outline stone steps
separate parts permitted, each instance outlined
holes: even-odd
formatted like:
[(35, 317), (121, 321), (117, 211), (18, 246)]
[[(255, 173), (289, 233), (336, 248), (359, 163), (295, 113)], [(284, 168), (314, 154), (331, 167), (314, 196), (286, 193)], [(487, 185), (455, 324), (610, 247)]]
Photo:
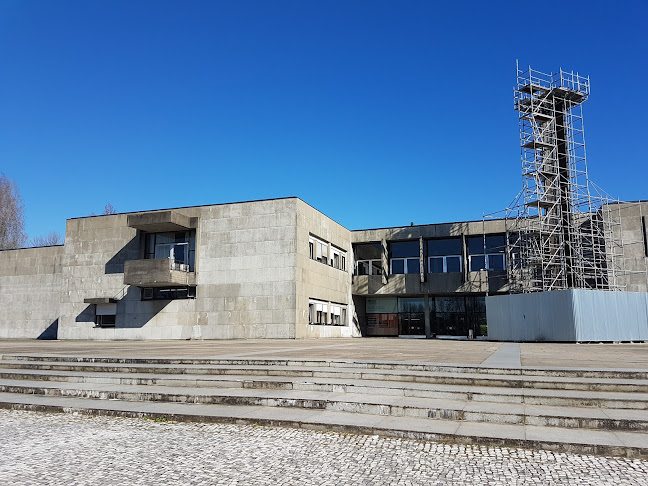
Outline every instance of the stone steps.
[(336, 367), (313, 367), (281, 364), (277, 361), (267, 365), (222, 364), (214, 365), (192, 364), (164, 364), (70, 361), (57, 360), (53, 362), (39, 360), (13, 361), (3, 359), (0, 364), (4, 368), (40, 370), (99, 372), (107, 373), (128, 372), (162, 374), (171, 372), (176, 374), (272, 376), (293, 377), (334, 378), (348, 380), (371, 380), (461, 385), (494, 387), (623, 392), (648, 393), (648, 380), (632, 378), (597, 378), (593, 377), (505, 374), (494, 374), (489, 371), (484, 373), (441, 371), (377, 370)]
[(473, 441), (517, 445), (545, 444), (541, 447), (578, 452), (591, 452), (648, 458), (648, 381), (645, 373), (626, 370), (604, 372), (601, 376), (576, 370), (459, 367), (443, 365), (348, 361), (228, 359), (211, 360), (21, 356), (4, 355), (0, 361), (0, 407), (135, 416), (150, 414), (185, 420), (210, 420), (295, 426), (446, 440)]
[(59, 362), (80, 364), (87, 363), (98, 365), (104, 364), (133, 365), (148, 367), (152, 365), (167, 365), (178, 368), (182, 365), (189, 367), (211, 366), (212, 367), (223, 366), (252, 368), (273, 366), (287, 368), (344, 368), (356, 370), (381, 370), (465, 373), (557, 377), (570, 377), (604, 379), (617, 379), (648, 380), (648, 371), (638, 370), (614, 370), (606, 369), (594, 370), (590, 368), (508, 368), (466, 365), (449, 365), (429, 363), (388, 362), (365, 360), (361, 361), (332, 359), (328, 360), (321, 360), (254, 358), (247, 359), (231, 358), (206, 359), (202, 358), (138, 358), (73, 356), (57, 355), (53, 356), (33, 355), (6, 355), (0, 355), (0, 360), (15, 362), (40, 362), (55, 363)]
[(177, 387), (206, 388), (231, 388), (292, 390), (397, 396), (484, 402), (490, 402), (535, 405), (589, 407), (648, 410), (648, 394), (644, 393), (610, 392), (544, 389), (535, 389), (435, 384), (370, 380), (358, 380), (327, 378), (274, 377), (270, 376), (253, 377), (249, 375), (199, 375), (184, 373), (177, 374), (129, 373), (105, 373), (80, 371), (24, 370), (4, 369), (0, 368), (0, 380), (49, 381), (71, 383), (114, 384), (127, 385), (155, 385)]
[(570, 407), (440, 399), (386, 395), (378, 395), (300, 390), (285, 390), (230, 388), (199, 388), (150, 385), (136, 385), (48, 382), (13, 380), (0, 380), (0, 392), (96, 399), (135, 401), (158, 401), (186, 403), (221, 404), (331, 410), (365, 414), (403, 416), (478, 422), (584, 428), (614, 430), (648, 430), (648, 410), (607, 409), (588, 407)]

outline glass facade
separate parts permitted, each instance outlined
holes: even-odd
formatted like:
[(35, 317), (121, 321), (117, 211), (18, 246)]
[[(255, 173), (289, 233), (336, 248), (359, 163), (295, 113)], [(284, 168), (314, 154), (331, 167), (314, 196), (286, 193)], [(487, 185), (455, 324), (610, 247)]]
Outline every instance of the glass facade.
[[(423, 297), (373, 297), (366, 300), (366, 335), (373, 336), (425, 335), (425, 301)], [(429, 296), (430, 322), (430, 329), (432, 334), (438, 336), (468, 336), (471, 330), (474, 337), (487, 335), (485, 296), (473, 296), (460, 295), (456, 296)]]

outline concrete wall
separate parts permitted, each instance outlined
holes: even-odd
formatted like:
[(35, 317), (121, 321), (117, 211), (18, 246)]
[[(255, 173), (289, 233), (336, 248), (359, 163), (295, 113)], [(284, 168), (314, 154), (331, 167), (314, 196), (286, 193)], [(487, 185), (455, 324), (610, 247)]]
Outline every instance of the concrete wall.
[(64, 246), (47, 247), (0, 251), (0, 338), (29, 338), (52, 339), (56, 338), (58, 326), (59, 308), (62, 286), (61, 266)]
[(615, 219), (620, 217), (622, 234), (616, 234), (617, 238), (621, 237), (623, 241), (624, 264), (628, 273), (621, 278), (619, 283), (624, 286), (626, 290), (636, 292), (648, 292), (648, 258), (646, 254), (646, 237), (644, 232), (648, 233), (648, 201), (638, 203), (624, 203), (620, 204), (618, 212), (614, 210), (616, 205), (611, 206), (612, 215)]
[[(297, 264), (296, 283), (297, 287), (296, 316), (296, 338), (343, 337), (360, 336), (360, 331), (357, 322), (353, 319), (354, 309), (351, 293), (351, 277), (353, 270), (353, 262), (350, 231), (302, 201), (297, 199)], [(310, 298), (347, 305), (348, 326), (310, 325), (308, 321), (308, 306)], [(318, 238), (346, 251), (346, 270), (338, 269), (311, 259), (309, 251), (309, 238), (310, 234)]]
[(196, 302), (197, 320), (190, 337), (207, 339), (272, 338), (295, 338), (296, 276), (296, 240), (297, 198), (282, 199), (213, 206), (201, 208), (197, 249), (197, 295)]
[[(59, 337), (63, 339), (190, 339), (295, 338), (296, 198), (186, 208), (181, 208), (182, 213), (199, 221), (196, 236), (196, 299), (162, 301), (141, 301), (140, 288), (123, 284), (124, 262), (142, 258), (142, 243), (139, 231), (128, 227), (126, 214), (85, 218), (69, 220), (67, 225), (63, 275), (64, 291), (62, 299)], [(84, 298), (111, 297), (117, 299), (116, 328), (99, 328), (94, 326), (94, 306), (83, 303)]]
[(523, 341), (554, 341), (575, 342), (598, 341), (639, 341), (648, 340), (648, 293), (586, 290), (562, 290), (558, 291), (486, 297), (488, 328), (488, 338), (496, 340)]

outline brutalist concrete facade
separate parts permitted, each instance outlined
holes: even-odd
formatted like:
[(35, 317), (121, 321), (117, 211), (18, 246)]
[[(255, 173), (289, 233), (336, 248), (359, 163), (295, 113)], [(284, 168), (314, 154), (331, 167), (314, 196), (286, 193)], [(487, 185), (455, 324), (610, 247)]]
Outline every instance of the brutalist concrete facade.
[[(0, 338), (119, 339), (222, 339), (352, 337), (364, 335), (414, 335), (431, 337), (446, 333), (478, 335), (486, 319), (485, 296), (508, 293), (506, 270), (485, 262), (505, 263), (503, 253), (475, 254), (472, 243), (502, 236), (505, 230), (503, 221), (481, 221), (350, 231), (297, 198), (278, 199), (79, 218), (67, 220), (65, 246), (0, 251)], [(645, 241), (645, 212), (627, 208), (626, 241)], [(361, 274), (364, 262), (355, 257), (361, 246), (368, 244), (379, 253), (371, 271)], [(637, 242), (629, 254), (629, 260), (638, 270), (645, 269), (647, 249)], [(450, 241), (457, 244), (454, 257), (433, 252), (433, 244)], [(646, 292), (645, 273), (638, 272), (627, 281), (634, 291)], [(403, 243), (415, 253), (400, 259), (398, 245)], [(383, 316), (393, 320), (381, 329)]]
[(34, 338), (49, 339), (56, 338), (60, 311), (60, 303), (63, 287), (62, 266), (64, 247), (60, 246), (0, 251), (0, 338)]

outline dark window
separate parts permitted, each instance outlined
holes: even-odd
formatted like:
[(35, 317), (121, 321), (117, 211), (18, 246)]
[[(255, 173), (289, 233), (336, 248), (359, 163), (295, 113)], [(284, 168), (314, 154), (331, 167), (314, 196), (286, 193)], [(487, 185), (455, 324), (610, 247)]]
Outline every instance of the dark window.
[(445, 256), (446, 264), (446, 271), (449, 272), (461, 272), (461, 257), (459, 256), (447, 256), (446, 258)]
[(462, 255), (462, 247), (461, 238), (449, 238), (447, 239), (436, 239), (427, 241), (428, 251), (428, 255), (431, 256)]
[(364, 244), (360, 244), (354, 245), (355, 260), (373, 260), (375, 259), (380, 260), (382, 257), (382, 247), (380, 243), (368, 243)]
[(488, 254), (488, 270), (505, 270), (505, 261), (503, 252), (500, 254)]
[(489, 270), (489, 271), (498, 270), (505, 270), (506, 266), (505, 252), (506, 250), (506, 240), (504, 235), (487, 235), (485, 236), (473, 236), (468, 238), (468, 247), (470, 263), (470, 271)]
[(432, 273), (443, 273), (444, 271), (444, 258), (442, 257), (431, 257), (429, 260), (429, 272)]
[(407, 273), (409, 274), (416, 273), (420, 273), (420, 260), (417, 258), (408, 258), (410, 259), (406, 259), (407, 265)]
[(359, 261), (361, 262), (357, 262), (357, 272), (356, 270), (357, 275), (369, 275), (370, 267), (370, 262), (368, 261)]
[(382, 275), (382, 264), (381, 260), (373, 260), (371, 261), (372, 275)]
[(461, 272), (461, 266), (462, 242), (461, 238), (446, 238), (442, 239), (427, 240), (428, 260), (428, 269), (429, 273)]
[(112, 315), (96, 315), (95, 318), (95, 324), (100, 327), (115, 327), (116, 317), (113, 313)]
[(195, 298), (195, 287), (182, 287), (180, 288), (143, 288), (141, 296), (142, 300), (171, 300)]
[(404, 259), (400, 259), (398, 260), (392, 260), (392, 274), (404, 274), (405, 272), (405, 261)]
[(486, 253), (500, 253), (505, 252), (506, 248), (506, 243), (504, 235), (487, 235), (485, 239), (485, 245)]
[(403, 242), (394, 242), (390, 243), (390, 252), (391, 258), (399, 258), (414, 257), (418, 257), (420, 252), (419, 241), (407, 241)]
[(470, 260), (470, 271), (474, 271), (485, 270), (486, 268), (486, 259), (485, 255), (471, 255)]
[(475, 254), (481, 254), (485, 253), (484, 248), (484, 236), (472, 236), (467, 238), (468, 252), (470, 255)]

